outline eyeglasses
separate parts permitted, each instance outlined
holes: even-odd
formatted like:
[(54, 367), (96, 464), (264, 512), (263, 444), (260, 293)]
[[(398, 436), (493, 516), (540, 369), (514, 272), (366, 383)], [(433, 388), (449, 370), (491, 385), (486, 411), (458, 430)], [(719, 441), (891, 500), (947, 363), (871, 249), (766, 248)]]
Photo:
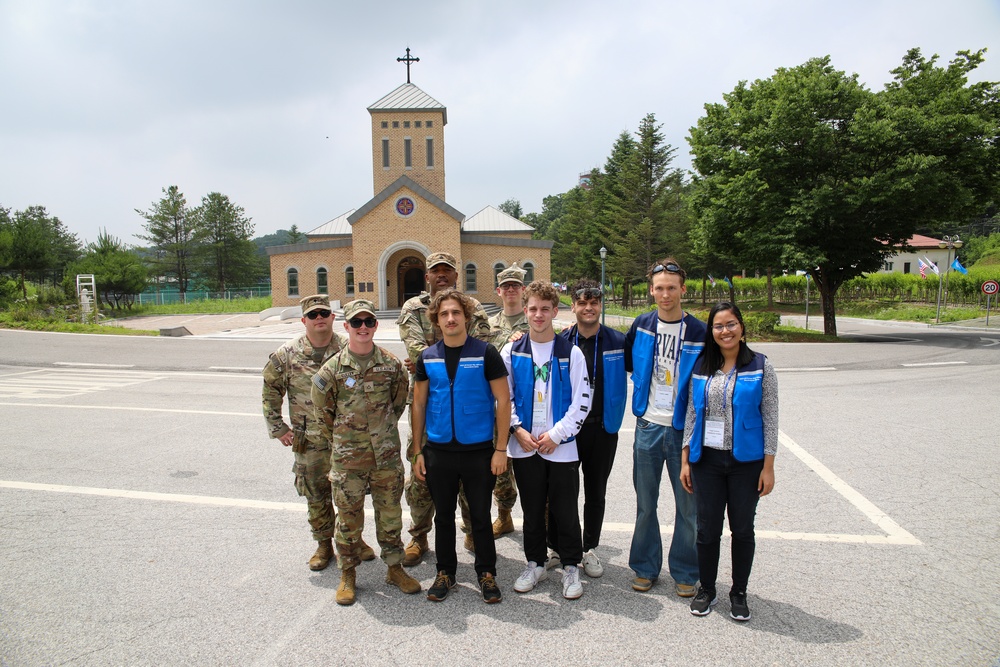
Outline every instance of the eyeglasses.
[(650, 275), (652, 276), (664, 271), (685, 276), (685, 271), (675, 264), (669, 263), (665, 265), (658, 264), (652, 268)]
[(602, 297), (602, 289), (598, 287), (599, 288), (585, 288), (577, 290), (575, 294), (576, 299), (581, 300), (586, 300), (595, 299), (600, 300)]
[(352, 328), (358, 329), (362, 327), (363, 325), (369, 328), (374, 328), (377, 323), (376, 317), (370, 316), (365, 318), (355, 317), (349, 319), (349, 323)]
[(515, 291), (518, 289), (523, 287), (523, 285), (519, 283), (504, 283), (499, 286), (500, 289), (504, 291)]
[(331, 316), (332, 311), (328, 310), (312, 310), (304, 316), (311, 320), (315, 320), (317, 317), (322, 318), (326, 318)]
[(724, 324), (713, 324), (712, 328), (716, 332), (721, 332), (725, 330), (731, 331), (735, 331), (741, 324), (737, 321), (731, 321)]

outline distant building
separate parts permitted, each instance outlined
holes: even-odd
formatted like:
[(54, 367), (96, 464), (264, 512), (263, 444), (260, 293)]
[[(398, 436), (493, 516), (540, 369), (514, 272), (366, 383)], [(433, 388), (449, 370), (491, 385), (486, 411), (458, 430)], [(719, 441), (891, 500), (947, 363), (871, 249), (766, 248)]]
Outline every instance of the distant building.
[(357, 209), (353, 208), (306, 233), (307, 243), (268, 247), (273, 306), (295, 305), (301, 296), (322, 292), (343, 303), (356, 297), (370, 298), (379, 309), (394, 309), (425, 289), (425, 259), (431, 252), (451, 252), (459, 261), (459, 288), (485, 303), (501, 303), (495, 292), (495, 276), (514, 261), (529, 271), (528, 279), (549, 279), (552, 241), (532, 240), (533, 228), (489, 205), (468, 218), (445, 201), (444, 127), (448, 121), (446, 107), (409, 81), (368, 107), (372, 122), (372, 163), (374, 196)]
[[(943, 271), (948, 261), (948, 250), (938, 247), (939, 239), (918, 235), (913, 235), (906, 244), (912, 249), (897, 254), (886, 259), (879, 273), (890, 273), (919, 274), (919, 266), (918, 259), (928, 258), (933, 262)], [(929, 268), (926, 275), (933, 276), (933, 272)], [(954, 250), (951, 255), (954, 257)]]

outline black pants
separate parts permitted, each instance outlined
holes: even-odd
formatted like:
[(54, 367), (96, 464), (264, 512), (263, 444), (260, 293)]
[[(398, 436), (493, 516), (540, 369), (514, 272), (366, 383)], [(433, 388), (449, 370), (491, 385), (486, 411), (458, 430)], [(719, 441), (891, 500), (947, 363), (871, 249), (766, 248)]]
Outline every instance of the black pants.
[[(584, 503), (583, 512), (583, 552), (590, 550), (599, 545), (605, 512), (607, 484), (614, 462), (617, 449), (618, 433), (607, 433), (600, 422), (584, 424), (576, 439), (583, 480)], [(553, 542), (552, 546), (559, 553), (557, 543)], [(550, 531), (550, 541), (554, 534)], [(550, 529), (552, 519), (550, 515)]]
[(578, 565), (582, 559), (583, 552), (578, 507), (579, 486), (579, 461), (569, 462), (551, 462), (535, 454), (525, 458), (513, 458), (513, 466), (523, 517), (523, 535), (526, 560), (543, 565), (546, 559), (546, 501), (551, 516), (555, 518), (557, 539), (562, 566)]
[(457, 569), (455, 513), (460, 483), (464, 488), (470, 511), (472, 532), (475, 548), (475, 569), (478, 576), (488, 573), (496, 575), (496, 550), (492, 531), (491, 510), (492, 495), (496, 479), (491, 470), (492, 447), (473, 449), (466, 451), (449, 451), (428, 445), (423, 448), (426, 468), (426, 480), (435, 508), (435, 551), (437, 558), (436, 569), (454, 575)]
[(764, 461), (741, 462), (735, 459), (731, 451), (703, 447), (699, 462), (691, 464), (694, 492), (697, 509), (697, 549), (701, 586), (708, 590), (715, 591), (724, 518), (727, 509), (732, 537), (732, 562), (733, 580), (731, 592), (745, 593), (752, 567), (755, 551), (754, 522), (759, 493), (757, 488)]

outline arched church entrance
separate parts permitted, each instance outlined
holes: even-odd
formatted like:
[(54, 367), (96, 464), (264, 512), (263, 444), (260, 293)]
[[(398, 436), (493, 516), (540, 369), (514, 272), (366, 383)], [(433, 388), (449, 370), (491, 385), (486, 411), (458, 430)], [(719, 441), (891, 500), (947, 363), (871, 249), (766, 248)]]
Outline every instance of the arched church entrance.
[(397, 307), (401, 307), (405, 301), (420, 294), (425, 288), (425, 272), (424, 260), (416, 256), (407, 256), (398, 263), (397, 270), (397, 296), (398, 300)]

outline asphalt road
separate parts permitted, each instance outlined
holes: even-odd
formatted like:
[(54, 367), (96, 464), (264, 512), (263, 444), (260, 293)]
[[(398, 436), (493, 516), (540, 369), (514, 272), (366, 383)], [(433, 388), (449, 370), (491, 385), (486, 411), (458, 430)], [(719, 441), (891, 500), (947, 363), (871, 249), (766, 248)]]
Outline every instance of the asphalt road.
[[(511, 588), (524, 563), (519, 532), (497, 541), (503, 604), (486, 607), (475, 589), (471, 554), (460, 553), (459, 586), (443, 604), (405, 595), (383, 583), (384, 567), (378, 560), (360, 567), (358, 604), (344, 609), (333, 602), (338, 572), (311, 573), (304, 564), (313, 550), (301, 501), (292, 488), (290, 453), (267, 438), (260, 413), (258, 368), (279, 342), (263, 337), (161, 339), (0, 332), (0, 596), (0, 665), (596, 664), (997, 665), (1000, 654), (1000, 515), (997, 390), (1000, 386), (1000, 347), (988, 333), (858, 326), (851, 343), (756, 346), (779, 368), (782, 441), (777, 458), (777, 488), (759, 507), (757, 557), (749, 591), (753, 620), (743, 625), (729, 620), (726, 599), (706, 618), (695, 618), (672, 592), (668, 574), (646, 595), (630, 590), (627, 560), (635, 509), (630, 457), (634, 418), (627, 416), (610, 487), (602, 547), (605, 577), (586, 580), (581, 600), (563, 600), (557, 576), (522, 596)], [(665, 492), (659, 517), (668, 540), (673, 508)], [(381, 324), (379, 340), (400, 353), (391, 323)], [(426, 587), (434, 577), (433, 560), (412, 570)], [(730, 572), (723, 556), (720, 585)]]

